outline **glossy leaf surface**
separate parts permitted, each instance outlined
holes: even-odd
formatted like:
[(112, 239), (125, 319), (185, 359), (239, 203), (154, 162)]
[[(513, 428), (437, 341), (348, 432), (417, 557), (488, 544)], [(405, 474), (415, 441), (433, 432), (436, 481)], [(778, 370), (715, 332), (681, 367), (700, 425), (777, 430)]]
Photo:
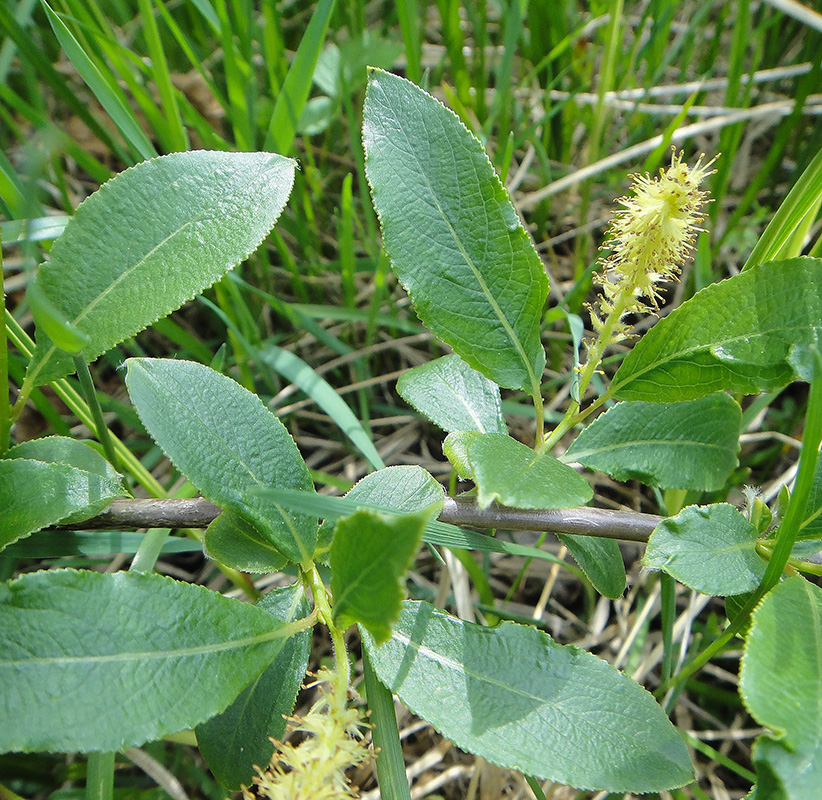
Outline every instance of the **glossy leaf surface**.
[(523, 390), (533, 395), (539, 388), (545, 357), (538, 330), (549, 285), (542, 263), (509, 198), (479, 141), (467, 130), (454, 113), (409, 81), (379, 70), (371, 70), (365, 102), (363, 132), (367, 174), (383, 234), (384, 245), (396, 273), (411, 298), (421, 321), (470, 365), (501, 386)]
[(4, 701), (0, 706), (0, 751), (116, 751), (196, 725), (220, 711), (276, 657), (286, 639), (276, 633), (281, 624), (268, 613), (203, 588), (154, 574), (127, 572), (104, 574), (91, 571), (56, 570), (28, 574), (0, 587), (0, 683), (4, 688)]
[[(799, 577), (790, 577), (774, 588), (762, 601), (753, 613), (751, 627), (746, 638), (740, 678), (740, 693), (748, 709), (757, 722), (771, 730), (757, 739), (753, 749), (753, 757), (760, 780), (753, 797), (762, 800), (781, 796), (789, 800), (803, 800), (817, 795), (822, 784), (822, 613), (822, 589)], [(762, 775), (774, 786), (766, 792)]]
[(737, 463), (738, 441), (741, 423), (741, 408), (731, 397), (723, 393), (716, 393), (695, 400), (678, 403), (622, 402), (611, 408), (580, 433), (565, 455), (564, 461), (577, 461), (621, 481), (636, 479), (648, 485), (666, 488), (714, 491), (721, 489)]
[(822, 330), (822, 259), (797, 258), (784, 261), (760, 264), (719, 283), (708, 286), (656, 324), (637, 344), (625, 359), (614, 378), (612, 388), (616, 396), (626, 400), (675, 401), (688, 400), (726, 389), (745, 394), (753, 394), (778, 388), (794, 381), (808, 347), (816, 342)]
[(470, 367), (454, 353), (405, 371), (397, 381), (397, 390), (406, 401), (445, 431), (469, 431), (507, 433), (501, 410), (501, 401), (499, 387), (480, 373)]
[(690, 506), (682, 510), (679, 514), (660, 523), (651, 535), (643, 561), (646, 566), (663, 570), (691, 588), (704, 594), (724, 596), (741, 594), (756, 589), (764, 575), (766, 563), (756, 552), (756, 529), (742, 514), (729, 504), (716, 504), (702, 507)]
[[(50, 260), (39, 268), (36, 286), (67, 322), (90, 341), (79, 353), (88, 362), (190, 300), (251, 254), (268, 234), (285, 205), (293, 183), (295, 162), (275, 154), (192, 151), (160, 157), (140, 164), (116, 176), (83, 202), (52, 249)], [(41, 329), (26, 379), (38, 385), (75, 371), (71, 357), (58, 349)]]
[(310, 556), (316, 546), (317, 518), (290, 515), (251, 491), (255, 487), (279, 487), (313, 491), (313, 482), (293, 440), (279, 420), (267, 410), (259, 398), (229, 378), (205, 366), (191, 362), (166, 359), (129, 359), (126, 383), (133, 402), (147, 430), (182, 473), (211, 501), (245, 518), (285, 557), (293, 561), (301, 561)]
[(406, 602), (391, 639), (379, 647), (367, 635), (364, 640), (377, 675), (408, 707), (461, 747), (498, 765), (579, 788), (619, 791), (648, 792), (680, 786), (693, 779), (687, 747), (660, 707), (645, 690), (605, 662), (573, 646), (561, 646), (537, 629), (506, 622), (492, 629), (458, 620), (425, 603)]

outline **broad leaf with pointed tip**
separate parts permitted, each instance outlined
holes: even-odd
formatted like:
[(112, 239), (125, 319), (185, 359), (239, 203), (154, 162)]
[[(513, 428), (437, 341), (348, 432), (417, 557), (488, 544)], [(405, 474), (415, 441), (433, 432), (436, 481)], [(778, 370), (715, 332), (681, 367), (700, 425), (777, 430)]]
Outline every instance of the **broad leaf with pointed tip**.
[(309, 560), (316, 544), (317, 519), (304, 515), (292, 515), (253, 492), (255, 488), (278, 487), (313, 491), (313, 482), (292, 438), (277, 417), (267, 410), (260, 399), (231, 379), (203, 365), (180, 359), (128, 359), (126, 383), (133, 402), (147, 430), (181, 472), (211, 501), (245, 518), (288, 560), (299, 562)]
[(105, 574), (92, 571), (54, 570), (31, 573), (0, 587), (0, 679), (4, 699), (0, 706), (0, 751), (117, 751), (195, 726), (222, 710), (277, 656), (286, 639), (278, 630), (283, 624), (266, 612), (200, 587), (155, 574), (128, 572)]
[(682, 786), (693, 779), (691, 762), (683, 740), (651, 695), (616, 669), (591, 654), (573, 646), (562, 646), (535, 628), (507, 622), (490, 629), (456, 619), (423, 602), (406, 602), (390, 640), (379, 647), (366, 633), (363, 641), (379, 679), (408, 706), (461, 748), (501, 766), (579, 788), (644, 793)]
[[(209, 286), (251, 254), (271, 230), (287, 201), (294, 179), (295, 161), (275, 154), (195, 151), (176, 153), (143, 162), (119, 174), (82, 203), (51, 250), (51, 259), (39, 268), (36, 288), (74, 334), (72, 342), (82, 344), (77, 335), (89, 337), (79, 354), (88, 362), (177, 308)], [(36, 386), (74, 372), (72, 356), (59, 350), (41, 328), (25, 380)]]
[(450, 110), (409, 81), (376, 69), (370, 71), (364, 110), (363, 133), (367, 175), (391, 265), (410, 296), (421, 321), (452, 348), (468, 364), (501, 386), (524, 390), (533, 396), (538, 393), (546, 357), (540, 339), (540, 323), (549, 285), (543, 265), (504, 188), (481, 145)]

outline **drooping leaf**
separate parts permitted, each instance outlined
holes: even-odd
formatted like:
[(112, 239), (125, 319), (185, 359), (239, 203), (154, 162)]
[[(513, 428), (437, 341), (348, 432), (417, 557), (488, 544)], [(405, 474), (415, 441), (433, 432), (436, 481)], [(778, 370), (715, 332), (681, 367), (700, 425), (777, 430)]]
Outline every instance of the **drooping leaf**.
[(19, 458), (0, 459), (0, 550), (19, 539), (50, 525), (62, 522), (78, 521), (94, 516), (113, 499), (126, 494), (119, 482), (66, 464)]
[[(779, 786), (786, 800), (803, 800), (817, 795), (822, 784), (822, 613), (822, 590), (800, 577), (789, 577), (768, 593), (753, 613), (751, 627), (746, 638), (740, 677), (740, 693), (747, 708), (758, 723), (770, 729), (771, 733), (760, 736), (752, 749), (758, 776), (764, 775), (768, 781)], [(781, 796), (775, 792), (763, 792), (753, 795), (760, 800)]]
[(677, 403), (622, 402), (616, 405), (583, 430), (568, 450), (563, 461), (576, 461), (607, 474), (621, 481), (636, 479), (648, 485), (666, 488), (714, 491), (722, 488), (737, 463), (738, 441), (741, 423), (741, 408), (731, 397), (724, 393), (714, 393), (703, 398)]
[(759, 264), (722, 282), (708, 286), (656, 324), (637, 344), (622, 363), (613, 380), (612, 389), (615, 395), (626, 400), (673, 401), (689, 400), (725, 389), (748, 394), (771, 390), (785, 385), (798, 377), (794, 367), (802, 361), (801, 354), (818, 339), (822, 326), (822, 259), (796, 258), (784, 261)]
[[(585, 504), (592, 498), (593, 493), (587, 481), (572, 468), (560, 462), (546, 452), (539, 453), (509, 436), (495, 433), (488, 433), (474, 437), (467, 446), (467, 460), (478, 491), (477, 502), (482, 507), (486, 507), (496, 500), (502, 505), (519, 508), (566, 508)], [(463, 434), (451, 434), (449, 438), (457, 439)]]
[(405, 596), (405, 576), (420, 545), (423, 528), (429, 519), (436, 516), (442, 506), (442, 501), (426, 510), (398, 516), (363, 510), (341, 519), (337, 522), (330, 552), (331, 589), (334, 600), (334, 620), (342, 629), (359, 622), (380, 644), (390, 636), (391, 626), (399, 615), (402, 601)]
[(397, 390), (404, 399), (445, 431), (469, 431), (507, 433), (502, 413), (499, 387), (480, 373), (470, 367), (455, 353), (405, 371), (397, 381)]
[(470, 365), (501, 386), (522, 389), (532, 395), (538, 392), (546, 357), (540, 340), (540, 321), (549, 285), (544, 268), (505, 190), (482, 147), (452, 112), (408, 80), (374, 69), (370, 73), (364, 109), (363, 140), (366, 156), (366, 172), (382, 228), (384, 244), (393, 268), (408, 293), (422, 322)]
[[(294, 161), (269, 153), (237, 153), (196, 151), (168, 155), (142, 163), (118, 175), (83, 203), (52, 248), (50, 260), (39, 268), (36, 286), (73, 328), (90, 338), (80, 353), (87, 362), (176, 309), (209, 286), (254, 251), (274, 225), (290, 193), (294, 175)], [(37, 346), (26, 377), (35, 386), (64, 376), (74, 370), (71, 356), (59, 350), (43, 331), (38, 329)]]
[(652, 533), (643, 561), (646, 566), (663, 570), (691, 588), (704, 594), (721, 596), (738, 595), (756, 589), (764, 575), (766, 564), (756, 551), (757, 532), (753, 525), (731, 505), (722, 503), (706, 506), (689, 506), (674, 517), (663, 520)]
[[(421, 511), (435, 504), (442, 504), (445, 496), (443, 487), (432, 475), (421, 467), (410, 465), (402, 465), (389, 467), (366, 475), (345, 495), (346, 500), (366, 505), (373, 504), (405, 513)], [(345, 513), (326, 518), (320, 528), (315, 557), (326, 562), (337, 519)], [(351, 509), (346, 513), (352, 513), (355, 509)]]
[(606, 597), (613, 599), (621, 597), (626, 587), (626, 573), (623, 559), (617, 540), (592, 536), (557, 534), (557, 538), (564, 544), (597, 591)]
[(469, 449), (472, 443), (482, 435), (479, 431), (453, 431), (446, 436), (443, 445), (443, 453), (454, 468), (458, 476), (463, 480), (474, 480), (473, 468), (469, 456)]
[(642, 793), (678, 787), (692, 780), (693, 774), (686, 746), (660, 707), (645, 690), (605, 662), (573, 646), (561, 646), (540, 630), (509, 622), (490, 629), (455, 619), (424, 603), (406, 602), (391, 639), (380, 647), (365, 633), (364, 642), (377, 675), (408, 707), (461, 747), (498, 765), (579, 788)]
[[(311, 629), (306, 629), (289, 638), (273, 662), (248, 686), (238, 696), (227, 709), (196, 728), (198, 746), (214, 776), (225, 790), (238, 791), (241, 785), (251, 786), (256, 764), (262, 768), (267, 765), (274, 750), (271, 738), (282, 740), (286, 726), (285, 716), (292, 714), (297, 693), (305, 676), (311, 642)], [(299, 586), (291, 585), (266, 592), (256, 607), (266, 610), (284, 623), (288, 623), (309, 613), (308, 605)]]
[(286, 639), (277, 632), (282, 623), (271, 615), (248, 604), (225, 598), (200, 586), (183, 583), (155, 574), (128, 572), (104, 574), (92, 571), (54, 570), (27, 574), (0, 587), (0, 678), (4, 699), (0, 707), (0, 751), (116, 751), (194, 726), (224, 709), (276, 656)]
[(207, 528), (204, 538), (204, 546), (207, 554), (216, 561), (239, 570), (252, 573), (265, 573), (278, 571), (286, 565), (287, 561), (274, 545), (259, 533), (252, 524), (242, 517), (229, 511), (223, 511)]
[(166, 359), (129, 359), (126, 383), (133, 402), (147, 430), (182, 473), (211, 501), (245, 518), (287, 559), (298, 562), (310, 557), (316, 544), (317, 520), (309, 516), (291, 515), (251, 491), (254, 487), (279, 487), (313, 491), (310, 474), (293, 440), (279, 420), (267, 410), (259, 398), (229, 378), (205, 366), (191, 362)]

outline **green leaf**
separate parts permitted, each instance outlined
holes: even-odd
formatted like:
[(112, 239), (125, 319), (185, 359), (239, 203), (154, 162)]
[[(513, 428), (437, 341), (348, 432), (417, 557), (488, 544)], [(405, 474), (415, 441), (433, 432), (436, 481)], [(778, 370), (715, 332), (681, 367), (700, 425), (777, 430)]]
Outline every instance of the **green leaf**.
[[(311, 642), (311, 629), (306, 629), (289, 638), (276, 658), (234, 701), (226, 710), (196, 728), (198, 746), (214, 776), (226, 791), (239, 791), (241, 784), (251, 787), (256, 765), (265, 768), (275, 748), (270, 739), (282, 740), (286, 726), (286, 716), (292, 714), (297, 693), (305, 676)], [(272, 589), (256, 604), (286, 624), (308, 614), (309, 610), (304, 594), (298, 585)]]
[[(470, 442), (467, 449), (469, 465), (478, 491), (477, 502), (482, 507), (486, 507), (496, 500), (503, 505), (518, 508), (566, 508), (585, 504), (592, 498), (593, 493), (587, 481), (572, 468), (560, 462), (546, 452), (539, 453), (509, 436), (495, 433), (480, 434)], [(449, 438), (459, 439), (461, 434), (451, 434)]]
[[(346, 500), (365, 505), (374, 504), (392, 509), (400, 513), (409, 513), (421, 511), (436, 503), (442, 505), (445, 495), (443, 488), (433, 476), (421, 467), (410, 465), (404, 465), (385, 468), (367, 475), (357, 482), (345, 496)], [(336, 516), (326, 518), (320, 528), (315, 557), (326, 562), (337, 518), (346, 515), (344, 512)], [(347, 513), (352, 513), (356, 509), (352, 509)]]
[[(762, 601), (753, 613), (751, 628), (746, 638), (740, 677), (740, 693), (746, 706), (757, 722), (773, 731), (758, 738), (752, 750), (758, 774), (765, 773), (780, 784), (786, 800), (804, 800), (818, 795), (822, 779), (822, 599), (822, 590), (800, 577), (789, 577), (774, 588)], [(779, 795), (762, 793), (757, 796), (763, 800)]]
[(472, 443), (482, 435), (479, 431), (455, 431), (448, 434), (443, 443), (443, 453), (451, 464), (459, 477), (463, 480), (474, 480), (473, 469), (469, 456), (469, 449)]
[(722, 503), (706, 506), (689, 506), (674, 517), (666, 519), (656, 527), (650, 538), (643, 561), (646, 567), (663, 570), (691, 588), (704, 594), (723, 596), (742, 594), (757, 589), (765, 572), (766, 564), (756, 551), (757, 532), (753, 525), (731, 505)]
[(724, 393), (716, 393), (691, 401), (672, 403), (626, 402), (617, 404), (583, 430), (567, 451), (563, 461), (577, 461), (621, 481), (636, 479), (648, 485), (666, 488), (714, 491), (721, 489), (737, 464), (738, 440), (741, 424), (741, 408), (731, 397)]
[(424, 525), (441, 510), (442, 501), (426, 510), (402, 515), (386, 515), (367, 510), (361, 510), (337, 522), (330, 552), (331, 590), (334, 600), (333, 611), (335, 621), (342, 629), (359, 622), (380, 644), (390, 636), (392, 625), (399, 615), (402, 601), (405, 596), (405, 576), (419, 548)]
[(50, 525), (61, 522), (77, 521), (94, 516), (113, 499), (126, 494), (119, 482), (66, 464), (19, 458), (0, 459), (0, 550), (19, 539)]
[(204, 547), (208, 556), (221, 563), (241, 571), (260, 574), (279, 571), (286, 565), (287, 561), (278, 550), (245, 519), (229, 511), (224, 511), (207, 528), (204, 539)]
[(397, 381), (397, 390), (406, 401), (445, 431), (477, 431), (481, 433), (507, 433), (501, 409), (500, 387), (469, 366), (456, 355), (452, 354), (410, 369), (403, 373)]
[(425, 603), (406, 602), (391, 639), (380, 647), (366, 634), (363, 640), (377, 675), (406, 705), (461, 748), (501, 766), (576, 787), (621, 792), (650, 792), (682, 786), (694, 777), (686, 746), (660, 707), (645, 690), (605, 662), (573, 646), (562, 646), (537, 629), (506, 622), (492, 629), (458, 620)]
[(129, 359), (126, 383), (133, 402), (146, 429), (181, 472), (211, 501), (247, 520), (288, 560), (299, 562), (309, 558), (315, 547), (317, 531), (316, 517), (291, 515), (251, 491), (256, 487), (278, 487), (314, 491), (310, 474), (293, 440), (279, 420), (267, 410), (259, 398), (229, 378), (205, 366), (191, 362), (166, 359)]
[(549, 287), (543, 264), (479, 141), (465, 128), (456, 115), (412, 83), (383, 71), (371, 70), (365, 102), (363, 132), (367, 175), (382, 229), (385, 249), (422, 322), (470, 365), (501, 386), (523, 390), (534, 396), (539, 390), (545, 355), (540, 339), (540, 321)]
[(585, 536), (565, 534), (557, 534), (557, 538), (564, 544), (597, 591), (606, 597), (613, 599), (621, 597), (626, 587), (626, 571), (619, 544), (616, 540), (592, 536)]
[[(197, 152), (178, 153), (144, 162), (116, 176), (82, 204), (52, 248), (50, 261), (40, 266), (36, 282), (40, 290), (71, 326), (89, 337), (90, 343), (80, 351), (87, 362), (174, 310), (206, 288), (253, 252), (272, 228), (288, 198), (294, 178), (294, 161), (268, 153)], [(74, 370), (71, 356), (60, 351), (41, 329), (26, 379), (33, 386), (65, 376)]]
[(21, 458), (73, 466), (116, 483), (120, 481), (120, 476), (111, 465), (91, 444), (67, 437), (59, 436), (50, 436), (24, 442), (10, 449), (7, 454), (7, 458)]
[(46, 750), (60, 752), (116, 751), (197, 725), (221, 710), (276, 657), (285, 642), (278, 621), (266, 612), (199, 587), (155, 574), (128, 572), (104, 574), (91, 571), (55, 570), (28, 574), (0, 587), (0, 683), (4, 688), (4, 702), (0, 706), (0, 752)]
[(822, 259), (797, 258), (754, 266), (740, 274), (705, 288), (654, 326), (630, 352), (615, 375), (611, 388), (612, 394), (627, 400), (676, 401), (693, 399), (725, 389), (747, 394), (773, 390), (793, 381), (796, 376), (794, 365), (802, 361), (801, 354), (816, 342), (822, 328)]

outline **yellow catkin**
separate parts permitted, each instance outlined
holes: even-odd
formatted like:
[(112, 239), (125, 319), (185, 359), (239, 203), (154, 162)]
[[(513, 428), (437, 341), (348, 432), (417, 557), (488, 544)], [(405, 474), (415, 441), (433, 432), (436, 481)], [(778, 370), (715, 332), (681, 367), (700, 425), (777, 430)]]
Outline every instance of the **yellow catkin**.
[(601, 260), (604, 271), (597, 281), (603, 290), (598, 309), (591, 309), (592, 321), (597, 332), (606, 339), (597, 349), (601, 355), (603, 347), (628, 337), (628, 329), (622, 320), (625, 315), (657, 310), (661, 299), (658, 284), (678, 277), (682, 263), (689, 257), (702, 219), (701, 209), (707, 201), (708, 193), (698, 188), (705, 177), (713, 171), (709, 169), (715, 158), (704, 164), (702, 155), (692, 168), (682, 161), (682, 153), (673, 152), (670, 166), (655, 177), (634, 174), (632, 186), (633, 195), (617, 200), (622, 207), (616, 212), (609, 228), (607, 245), (611, 251), (609, 256)]
[(271, 800), (351, 800), (360, 796), (357, 788), (350, 785), (345, 774), (347, 769), (367, 761), (372, 756), (363, 740), (361, 720), (357, 708), (347, 705), (346, 698), (337, 696), (335, 675), (328, 670), (321, 670), (317, 677), (317, 683), (321, 684), (320, 696), (305, 716), (290, 718), (288, 728), (291, 733), (301, 733), (304, 737), (296, 746), (290, 742), (279, 743), (266, 770), (257, 769), (258, 774), (254, 779), (254, 792), (244, 787), (243, 799), (267, 798)]

